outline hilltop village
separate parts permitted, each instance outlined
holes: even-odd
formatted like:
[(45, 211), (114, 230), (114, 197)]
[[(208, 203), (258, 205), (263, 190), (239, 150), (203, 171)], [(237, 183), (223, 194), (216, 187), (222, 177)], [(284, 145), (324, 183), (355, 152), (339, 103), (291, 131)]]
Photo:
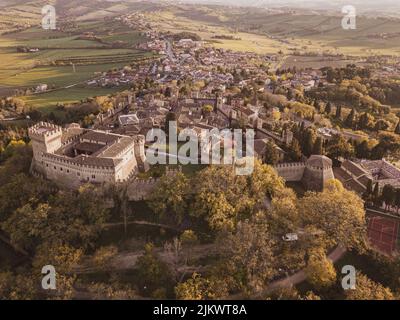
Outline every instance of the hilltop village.
[[(324, 182), (335, 177), (346, 187), (362, 196), (369, 189), (371, 184), (382, 192), (385, 186), (398, 188), (400, 175), (397, 167), (400, 125), (397, 111), (384, 103), (395, 99), (396, 95), (393, 91), (383, 99), (378, 99), (386, 90), (378, 85), (384, 81), (389, 81), (391, 75), (398, 73), (399, 63), (387, 66), (389, 59), (382, 59), (380, 67), (365, 59), (360, 67), (354, 64), (339, 68), (278, 68), (281, 58), (277, 55), (258, 55), (254, 53), (217, 49), (206, 44), (194, 34), (186, 33), (170, 36), (151, 28), (139, 13), (118, 18), (124, 23), (145, 33), (149, 41), (139, 44), (140, 49), (151, 50), (159, 55), (159, 59), (108, 73), (101, 77), (87, 82), (89, 86), (117, 85), (130, 82), (132, 89), (112, 97), (88, 101), (80, 105), (65, 107), (73, 118), (74, 110), (90, 110), (93, 104), (99, 105), (100, 113), (85, 115), (82, 125), (95, 130), (144, 139), (149, 130), (156, 128), (167, 129), (169, 121), (177, 121), (179, 130), (192, 129), (200, 135), (203, 130), (238, 128), (255, 130), (254, 152), (258, 159), (277, 168), (279, 174), (289, 181), (301, 181), (307, 163), (319, 163), (314, 167), (329, 171), (321, 173), (322, 180), (313, 188), (309, 182), (304, 184), (308, 190), (322, 190)], [(146, 148), (153, 141), (144, 141)], [(377, 77), (383, 73), (386, 80)]]
[[(55, 298), (78, 299), (227, 299), (244, 298), (313, 300), (324, 299), (394, 299), (400, 297), (398, 240), (400, 220), (400, 61), (398, 57), (356, 57), (307, 52), (264, 54), (218, 48), (192, 32), (169, 33), (157, 28), (141, 13), (129, 13), (113, 18), (146, 37), (136, 48), (152, 54), (150, 58), (97, 74), (80, 85), (97, 90), (121, 88), (111, 94), (95, 96), (71, 103), (58, 103), (53, 112), (41, 112), (20, 101), (18, 94), (0, 99), (2, 124), (21, 119), (29, 124), (25, 127), (1, 126), (0, 155), (0, 237), (18, 255), (11, 263), (21, 266), (21, 274), (7, 268), (0, 269), (0, 278), (5, 284), (0, 290), (0, 297), (53, 298), (35, 286), (35, 269), (49, 261), (60, 270), (62, 285), (54, 294)], [(254, 170), (247, 176), (235, 175), (236, 162), (218, 165), (199, 164), (196, 158), (183, 164), (175, 161), (169, 143), (172, 122), (177, 124), (176, 132), (194, 132), (200, 138), (205, 132), (240, 129), (242, 142), (246, 144), (246, 133), (254, 129)], [(358, 290), (344, 291), (341, 286), (340, 269), (348, 260), (360, 266)], [(172, 163), (151, 165), (146, 156), (154, 148)], [(167, 141), (159, 142), (148, 134), (157, 129), (167, 132)], [(319, 66), (304, 65), (305, 58), (318, 56)], [(42, 84), (35, 89), (37, 95), (47, 92), (53, 84)], [(222, 34), (213, 36), (216, 41), (228, 37)], [(373, 276), (367, 272), (371, 269), (380, 270)], [(242, 149), (244, 157), (251, 150)]]

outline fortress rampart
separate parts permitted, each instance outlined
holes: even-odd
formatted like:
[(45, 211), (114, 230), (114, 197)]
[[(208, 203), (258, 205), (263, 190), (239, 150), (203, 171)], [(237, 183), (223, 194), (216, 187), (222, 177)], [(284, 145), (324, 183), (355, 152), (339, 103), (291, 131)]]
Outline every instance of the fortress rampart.
[(144, 137), (140, 136), (134, 138), (98, 131), (83, 129), (76, 125), (67, 129), (63, 129), (58, 126), (44, 122), (40, 122), (29, 129), (29, 134), (32, 140), (33, 152), (34, 157), (32, 163), (31, 170), (40, 175), (60, 185), (71, 188), (77, 188), (83, 183), (115, 183), (127, 181), (139, 170), (138, 161), (143, 168), (146, 161), (144, 150)]
[(327, 180), (334, 179), (332, 167), (332, 161), (325, 156), (317, 155), (313, 155), (305, 162), (283, 163), (275, 166), (276, 172), (288, 182), (302, 182), (305, 187), (309, 190), (322, 191)]
[(276, 165), (275, 168), (280, 176), (284, 178), (286, 181), (290, 182), (294, 182), (301, 181), (303, 177), (306, 166), (306, 162), (296, 162), (294, 163), (284, 163)]

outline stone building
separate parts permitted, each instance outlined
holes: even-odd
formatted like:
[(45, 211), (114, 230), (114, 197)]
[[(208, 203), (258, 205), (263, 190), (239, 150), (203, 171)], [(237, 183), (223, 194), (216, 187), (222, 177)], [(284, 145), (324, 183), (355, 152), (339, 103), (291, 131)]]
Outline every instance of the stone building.
[(325, 156), (319, 155), (312, 155), (308, 160), (304, 162), (286, 163), (279, 164), (275, 166), (275, 168), (280, 176), (284, 178), (287, 182), (301, 182), (307, 190), (322, 191), (326, 182), (331, 179), (334, 179), (334, 176), (332, 166), (332, 160)]
[(345, 187), (354, 191), (362, 195), (366, 191), (369, 181), (372, 181), (373, 185), (378, 184), (380, 191), (385, 185), (389, 184), (396, 188), (400, 187), (400, 169), (396, 167), (384, 159), (380, 160), (366, 160), (354, 159), (353, 161), (349, 160), (346, 160), (342, 163), (340, 168), (335, 168), (335, 174)]
[(148, 166), (145, 155), (144, 144), (144, 137), (140, 135), (132, 137), (114, 134), (95, 130), (83, 129), (77, 124), (71, 124), (64, 129), (59, 126), (45, 122), (41, 122), (28, 129), (29, 135), (32, 141), (33, 157), (31, 168), (32, 173), (42, 176), (62, 186), (70, 188), (77, 188), (83, 183), (93, 183), (97, 184), (125, 182), (141, 170), (147, 170)]

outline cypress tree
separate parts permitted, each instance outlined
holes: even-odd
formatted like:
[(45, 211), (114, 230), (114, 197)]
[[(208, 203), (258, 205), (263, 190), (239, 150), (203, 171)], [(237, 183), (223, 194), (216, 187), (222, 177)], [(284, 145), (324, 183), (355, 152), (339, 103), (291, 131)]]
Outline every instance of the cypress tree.
[(363, 193), (363, 198), (366, 200), (371, 198), (373, 191), (373, 183), (371, 179), (369, 179), (367, 184), (367, 188), (364, 194)]
[(317, 137), (314, 144), (313, 148), (313, 152), (311, 152), (315, 155), (322, 155), (323, 153), (323, 145), (321, 137)]
[(312, 154), (314, 147), (314, 138), (313, 133), (311, 130), (307, 130), (304, 135), (303, 148), (302, 147), (303, 152), (306, 156), (310, 156)]
[(314, 102), (314, 107), (319, 113), (321, 111), (321, 107), (319, 102), (316, 100)]
[(301, 148), (299, 142), (296, 138), (293, 138), (290, 149), (290, 157), (291, 157), (293, 161), (298, 161), (301, 159), (302, 153)]
[(400, 119), (395, 129), (395, 133), (398, 134), (400, 134)]
[(341, 119), (342, 107), (341, 105), (338, 105), (336, 109), (336, 117), (337, 119)]
[(332, 106), (330, 102), (328, 102), (325, 108), (325, 112), (328, 116), (330, 114), (332, 110)]
[(378, 206), (381, 204), (380, 197), (379, 189), (379, 185), (380, 184), (376, 183), (373, 191), (373, 194), (372, 198), (375, 205)]
[(355, 117), (355, 112), (354, 108), (353, 108), (347, 117), (345, 121), (345, 125), (350, 128), (352, 128), (354, 123)]

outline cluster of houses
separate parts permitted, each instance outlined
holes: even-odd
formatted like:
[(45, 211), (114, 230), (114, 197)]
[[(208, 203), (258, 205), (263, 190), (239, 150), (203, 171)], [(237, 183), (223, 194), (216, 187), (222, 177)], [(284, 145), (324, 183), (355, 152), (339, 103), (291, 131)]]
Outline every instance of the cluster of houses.
[[(250, 103), (238, 98), (233, 98), (226, 89), (233, 86), (244, 88), (256, 79), (265, 84), (260, 90), (273, 91), (275, 85), (286, 89), (302, 87), (306, 91), (322, 84), (327, 86), (327, 79), (320, 70), (297, 70), (288, 76), (289, 71), (279, 73), (273, 82), (266, 69), (260, 68), (260, 63), (273, 64), (276, 60), (276, 56), (259, 55), (248, 52), (236, 52), (212, 47), (203, 42), (190, 39), (182, 39), (176, 40), (156, 32), (142, 22), (141, 18), (135, 14), (136, 20), (129, 16), (125, 20), (140, 26), (148, 36), (148, 41), (139, 45), (143, 49), (156, 51), (160, 55), (159, 59), (132, 69), (123, 69), (106, 73), (88, 83), (90, 85), (110, 85), (132, 84), (151, 78), (156, 84), (154, 90), (149, 90), (129, 102), (125, 112), (116, 114), (114, 119), (116, 126), (112, 128), (115, 133), (128, 136), (146, 135), (149, 130), (156, 128), (165, 128), (168, 115), (172, 113), (177, 122), (179, 130), (191, 130), (201, 135), (204, 130), (216, 129), (221, 130), (237, 126), (256, 129), (256, 136), (254, 147), (255, 155), (263, 160), (270, 151), (271, 144), (277, 149), (278, 162), (283, 163), (288, 159), (284, 150), (291, 144), (294, 135), (290, 130), (291, 124), (301, 122), (308, 126), (313, 122), (300, 118), (295, 114), (287, 113), (275, 107), (269, 107), (256, 99)], [(340, 168), (335, 168), (333, 174), (347, 187), (360, 193), (365, 191), (368, 180), (378, 181), (381, 187), (387, 182), (399, 181), (398, 175), (378, 179), (374, 167), (380, 166), (385, 169), (379, 172), (386, 172), (390, 165), (382, 159), (383, 162), (360, 163), (348, 161), (344, 162)], [(366, 136), (344, 131), (323, 127), (318, 129), (317, 133), (325, 142), (340, 134), (350, 140), (362, 140)], [(198, 89), (191, 88), (190, 92), (181, 92), (181, 88), (177, 83), (183, 79), (190, 79), (191, 83), (203, 83)], [(296, 170), (307, 167), (303, 162)], [(169, 94), (159, 94), (168, 88)], [(282, 168), (291, 168), (289, 173), (293, 173), (293, 166), (286, 167)], [(235, 77), (239, 73), (241, 77)]]

